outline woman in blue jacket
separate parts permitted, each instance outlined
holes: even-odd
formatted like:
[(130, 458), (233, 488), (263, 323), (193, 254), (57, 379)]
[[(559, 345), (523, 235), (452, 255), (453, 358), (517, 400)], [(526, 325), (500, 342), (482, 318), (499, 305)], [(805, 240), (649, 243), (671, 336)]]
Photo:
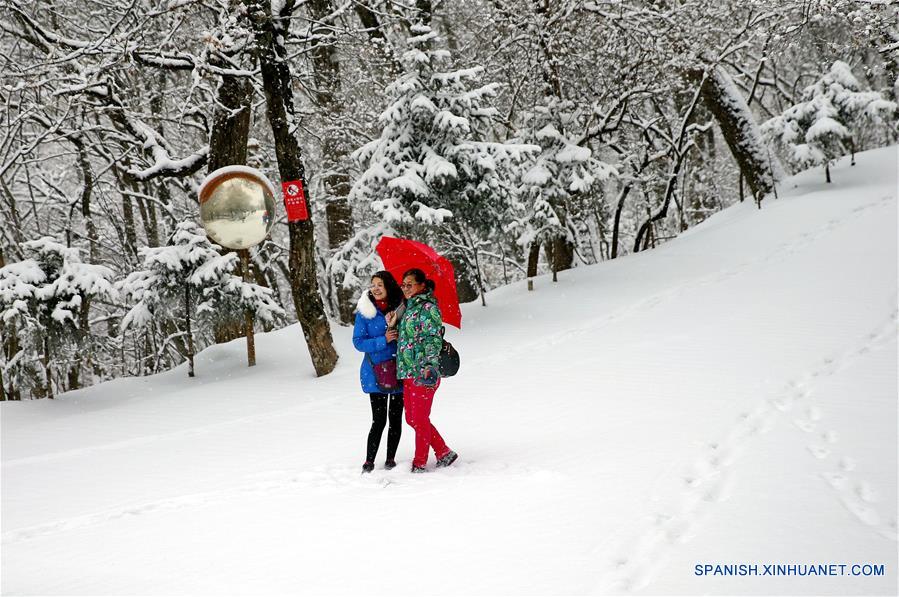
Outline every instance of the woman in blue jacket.
[(372, 424), (368, 435), (366, 460), (363, 465), (363, 472), (372, 472), (383, 432), (389, 416), (389, 426), (385, 467), (388, 471), (396, 466), (395, 457), (402, 431), (403, 407), (402, 385), (392, 378), (396, 386), (392, 389), (380, 387), (373, 367), (392, 360), (396, 360), (398, 331), (394, 328), (389, 329), (384, 315), (394, 310), (404, 302), (404, 295), (390, 272), (380, 271), (372, 276), (369, 291), (363, 293), (357, 305), (353, 338), (354, 347), (365, 354), (360, 367), (360, 378), (363, 391), (369, 394), (372, 408)]

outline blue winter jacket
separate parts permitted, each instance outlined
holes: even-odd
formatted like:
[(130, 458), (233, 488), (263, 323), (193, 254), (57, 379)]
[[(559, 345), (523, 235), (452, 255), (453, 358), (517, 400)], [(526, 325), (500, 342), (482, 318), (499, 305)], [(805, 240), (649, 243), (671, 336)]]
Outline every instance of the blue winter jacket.
[[(385, 336), (387, 325), (385, 317), (377, 308), (371, 300), (367, 291), (360, 297), (356, 311), (353, 338), (353, 343), (356, 349), (366, 354), (362, 359), (360, 367), (360, 378), (362, 390), (367, 393), (384, 393), (377, 384), (369, 358), (372, 362), (377, 363), (396, 358), (397, 342), (387, 342)], [(401, 387), (389, 393), (402, 393)]]

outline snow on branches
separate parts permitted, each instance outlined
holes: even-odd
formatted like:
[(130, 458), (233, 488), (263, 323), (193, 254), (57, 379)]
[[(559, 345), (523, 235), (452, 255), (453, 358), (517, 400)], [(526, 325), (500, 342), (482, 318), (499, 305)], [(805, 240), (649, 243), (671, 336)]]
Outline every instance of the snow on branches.
[(861, 86), (846, 62), (836, 61), (829, 70), (815, 83), (805, 88), (801, 101), (763, 124), (762, 130), (766, 137), (785, 153), (789, 161), (798, 169), (824, 164), (827, 179), (830, 183), (829, 164), (849, 150), (853, 154), (863, 147), (867, 137), (888, 121), (895, 123), (897, 115), (897, 103), (884, 99), (878, 91), (862, 91)]
[[(191, 361), (191, 376), (194, 336), (191, 326), (192, 317), (207, 323), (213, 323), (217, 317), (241, 315), (247, 310), (265, 322), (274, 322), (284, 317), (285, 313), (275, 300), (271, 290), (246, 281), (233, 273), (239, 260), (237, 253), (220, 254), (220, 247), (210, 242), (202, 228), (192, 221), (183, 221), (178, 224), (167, 246), (141, 249), (142, 269), (129, 275), (117, 285), (132, 306), (121, 322), (122, 330), (145, 327), (150, 325), (171, 326), (183, 325), (183, 329), (168, 335), (166, 343), (179, 337), (185, 340), (178, 343), (179, 348)], [(165, 345), (158, 349), (157, 354), (167, 349)]]
[(387, 225), (435, 227), (452, 218), (463, 218), (471, 213), (471, 207), (489, 197), (496, 198), (509, 190), (502, 168), (537, 148), (525, 145), (485, 142), (485, 125), (497, 112), (488, 103), (497, 93), (497, 84), (476, 85), (483, 70), (481, 66), (447, 71), (440, 70), (450, 59), (449, 51), (431, 48), (440, 39), (428, 26), (418, 24), (412, 28), (413, 35), (407, 39), (408, 49), (403, 55), (405, 72), (386, 90), (391, 102), (378, 118), (382, 128), (380, 136), (355, 152), (354, 157), (366, 168), (353, 187), (351, 198), (368, 200), (372, 211)]
[(551, 98), (545, 106), (538, 106), (523, 116), (524, 126), (520, 127), (521, 140), (540, 146), (540, 152), (529, 161), (521, 178), (521, 202), (518, 206), (514, 227), (517, 234), (517, 242), (523, 247), (555, 238), (561, 238), (574, 244), (576, 235), (569, 225), (568, 213), (573, 209), (571, 197), (589, 191), (596, 183), (617, 175), (616, 167), (599, 159), (590, 148), (579, 145), (563, 131), (577, 122), (576, 108), (570, 103)]
[(476, 261), (473, 237), (492, 238), (507, 222), (518, 184), (516, 167), (530, 154), (540, 150), (535, 144), (492, 142), (489, 127), (498, 113), (491, 103), (500, 88), (496, 83), (478, 83), (485, 69), (481, 66), (452, 69), (448, 50), (433, 48), (441, 40), (427, 25), (414, 25), (402, 58), (405, 71), (387, 89), (389, 104), (379, 116), (380, 136), (354, 152), (353, 156), (365, 169), (352, 187), (350, 198), (365, 205), (372, 222), (335, 253), (328, 265), (329, 275), (341, 278), (343, 287), (356, 283), (365, 275), (373, 272), (372, 248), (382, 234), (396, 233), (434, 243), (447, 251), (459, 271), (466, 271), (466, 262)]
[(79, 249), (67, 247), (48, 236), (22, 243), (22, 249), (27, 258), (0, 268), (0, 322), (7, 340), (16, 348), (2, 365), (4, 378), (13, 380), (11, 387), (33, 391), (36, 395), (53, 397), (53, 371), (63, 372), (72, 380), (77, 380), (81, 361), (87, 352), (85, 343), (90, 341), (88, 314), (92, 300), (114, 302), (118, 296), (113, 284), (113, 271), (105, 266), (82, 263)]

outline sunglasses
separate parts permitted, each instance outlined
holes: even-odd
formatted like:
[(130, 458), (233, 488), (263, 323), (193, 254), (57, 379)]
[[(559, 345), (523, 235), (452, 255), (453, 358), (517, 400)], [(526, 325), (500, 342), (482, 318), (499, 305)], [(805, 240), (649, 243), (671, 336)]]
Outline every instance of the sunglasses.
[(408, 289), (414, 288), (420, 285), (421, 284), (415, 283), (404, 283), (400, 285), (401, 288)]

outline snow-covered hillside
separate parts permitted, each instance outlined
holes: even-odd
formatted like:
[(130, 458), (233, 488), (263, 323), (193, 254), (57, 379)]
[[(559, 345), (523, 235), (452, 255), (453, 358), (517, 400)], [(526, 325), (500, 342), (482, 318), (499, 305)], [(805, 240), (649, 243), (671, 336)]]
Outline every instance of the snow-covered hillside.
[[(487, 309), (474, 304), (463, 307), (464, 332), (449, 332), (463, 357), (461, 375), (443, 382), (431, 416), (460, 459), (452, 468), (409, 474), (413, 433), (405, 428), (397, 470), (382, 470), (383, 447), (375, 473), (360, 475), (371, 408), (358, 386), (359, 354), (352, 349), (349, 328), (334, 329), (342, 360), (333, 375), (315, 379), (297, 326), (257, 337), (258, 367), (247, 369), (241, 341), (205, 350), (197, 359), (197, 378), (189, 380), (183, 367), (151, 378), (118, 380), (42, 402), (2, 403), (2, 589), (5, 594), (608, 594), (897, 594), (897, 148), (861, 153), (854, 168), (845, 159), (832, 169), (834, 184), (826, 185), (820, 169), (801, 174), (783, 184), (780, 199), (734, 206), (656, 250), (561, 274), (558, 284), (541, 277), (531, 294), (520, 283), (489, 294)], [(697, 576), (699, 564), (797, 564), (846, 564), (845, 576)], [(884, 576), (851, 576), (851, 564), (884, 565)]]

